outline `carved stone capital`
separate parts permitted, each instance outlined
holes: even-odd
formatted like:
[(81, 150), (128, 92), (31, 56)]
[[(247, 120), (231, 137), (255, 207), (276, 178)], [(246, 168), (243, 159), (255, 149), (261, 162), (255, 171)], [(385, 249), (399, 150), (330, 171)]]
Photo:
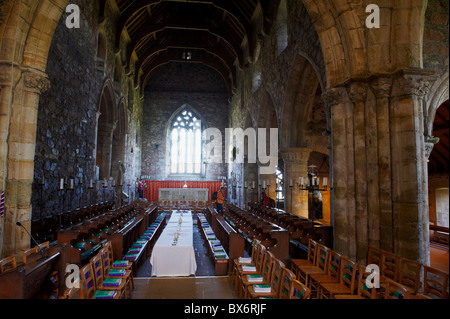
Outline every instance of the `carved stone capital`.
[(310, 154), (312, 150), (308, 148), (285, 148), (280, 151), (280, 152), (285, 163), (307, 163), (309, 159)]
[(440, 139), (436, 137), (426, 137), (425, 140), (425, 155), (426, 159), (430, 159), (429, 158), (433, 149), (435, 145), (436, 144), (438, 143)]
[(37, 94), (41, 94), (48, 90), (50, 87), (50, 81), (46, 73), (35, 70), (28, 69), (24, 69), (23, 72), (23, 78), (25, 87), (37, 93)]
[(368, 86), (367, 83), (361, 82), (353, 82), (349, 85), (348, 90), (348, 95), (352, 102), (356, 103), (359, 102), (365, 102), (367, 97)]
[(328, 107), (330, 107), (344, 103), (348, 102), (348, 97), (345, 91), (345, 88), (339, 87), (335, 87), (337, 88), (332, 88), (323, 93), (322, 96), (325, 103)]
[(374, 79), (373, 79), (370, 84), (373, 92), (377, 99), (378, 98), (387, 98), (390, 96), (392, 89), (392, 85), (393, 81), (392, 77), (378, 77)]
[(433, 83), (436, 79), (435, 73), (434, 71), (419, 69), (407, 69), (409, 70), (404, 70), (398, 75), (394, 76), (392, 92), (392, 96), (395, 97), (425, 98), (429, 92), (431, 88)]

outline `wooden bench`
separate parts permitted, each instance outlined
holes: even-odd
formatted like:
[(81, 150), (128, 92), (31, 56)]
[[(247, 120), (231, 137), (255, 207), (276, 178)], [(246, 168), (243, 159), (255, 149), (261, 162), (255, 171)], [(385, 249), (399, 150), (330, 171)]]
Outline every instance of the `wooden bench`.
[(165, 225), (166, 213), (160, 213), (157, 217), (149, 226), (145, 231), (141, 233), (139, 237), (132, 243), (123, 257), (117, 259), (122, 259), (130, 261), (133, 263), (132, 269), (133, 271), (133, 276), (136, 276), (138, 267), (150, 256), (152, 249), (157, 239), (161, 233)]
[(211, 205), (204, 210), (206, 219), (210, 224), (214, 232), (227, 252), (229, 259), (229, 271), (231, 271), (233, 266), (232, 264), (234, 259), (245, 256), (245, 243), (244, 236), (236, 231), (224, 218), (224, 217), (217, 213), (215, 209)]
[(224, 247), (222, 245), (220, 241), (216, 236), (212, 228), (209, 224), (204, 214), (197, 214), (198, 219), (200, 232), (205, 241), (205, 245), (207, 249), (208, 253), (207, 253), (212, 259), (215, 266), (215, 276), (223, 276), (228, 274), (228, 270), (229, 258)]

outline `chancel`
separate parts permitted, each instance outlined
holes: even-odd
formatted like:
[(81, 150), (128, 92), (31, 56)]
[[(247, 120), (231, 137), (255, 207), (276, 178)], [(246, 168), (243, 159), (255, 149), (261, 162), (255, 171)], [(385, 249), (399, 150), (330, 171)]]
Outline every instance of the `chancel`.
[[(299, 310), (310, 302), (306, 299), (449, 299), (449, 0), (382, 1), (293, 0), (0, 0), (0, 299), (292, 299)], [(186, 313), (223, 314), (222, 307), (193, 301), (182, 306)], [(236, 311), (270, 311), (247, 303), (235, 302)], [(228, 132), (241, 132), (242, 141)]]

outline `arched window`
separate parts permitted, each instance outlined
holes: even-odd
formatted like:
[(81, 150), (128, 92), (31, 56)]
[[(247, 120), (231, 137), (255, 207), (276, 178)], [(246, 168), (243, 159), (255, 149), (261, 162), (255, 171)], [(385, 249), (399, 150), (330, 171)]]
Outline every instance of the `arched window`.
[(202, 150), (202, 122), (198, 116), (193, 112), (187, 108), (185, 108), (174, 117), (172, 121), (169, 133), (170, 134), (171, 174), (201, 174)]

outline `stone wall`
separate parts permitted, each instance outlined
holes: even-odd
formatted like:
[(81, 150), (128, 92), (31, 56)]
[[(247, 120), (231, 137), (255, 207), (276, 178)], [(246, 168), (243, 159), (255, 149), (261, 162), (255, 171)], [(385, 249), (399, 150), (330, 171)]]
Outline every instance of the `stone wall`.
[[(159, 69), (146, 86), (144, 99), (143, 114), (142, 149), (142, 175), (151, 180), (174, 180), (185, 177), (169, 176), (165, 172), (168, 164), (167, 146), (168, 140), (167, 131), (168, 121), (175, 112), (184, 105), (189, 105), (202, 119), (208, 128), (218, 128), (222, 133), (223, 140), (225, 136), (225, 130), (228, 126), (228, 96), (225, 84), (218, 74), (212, 69), (203, 65), (195, 64), (169, 63)], [(188, 180), (218, 180), (219, 176), (226, 176), (226, 165), (208, 164), (206, 174), (202, 176), (189, 176)]]
[[(114, 197), (114, 190), (109, 186), (104, 193), (101, 182), (96, 181), (96, 169), (97, 113), (105, 80), (114, 78), (115, 67), (114, 40), (115, 20), (113, 10), (107, 5), (105, 12), (105, 20), (102, 25), (98, 25), (99, 5), (96, 1), (82, 0), (75, 0), (70, 2), (79, 5), (81, 14), (81, 27), (77, 29), (68, 29), (65, 25), (66, 14), (63, 14), (56, 29), (49, 55), (46, 72), (52, 86), (40, 97), (37, 127), (35, 166), (32, 203), (33, 209), (32, 219), (36, 220), (66, 211)], [(128, 80), (126, 76), (115, 79), (115, 107), (124, 99), (132, 105), (128, 109), (128, 136), (126, 148), (125, 171), (126, 183), (132, 184), (134, 189), (134, 181), (140, 172), (140, 148), (136, 137), (139, 125), (137, 120), (141, 112), (140, 102), (133, 89), (129, 89)], [(106, 59), (100, 64), (97, 58), (97, 44), (98, 32), (106, 29), (105, 36), (107, 43)], [(59, 192), (59, 182), (61, 178), (74, 178), (74, 191)], [(91, 179), (94, 180), (95, 189), (91, 191), (88, 187)]]

